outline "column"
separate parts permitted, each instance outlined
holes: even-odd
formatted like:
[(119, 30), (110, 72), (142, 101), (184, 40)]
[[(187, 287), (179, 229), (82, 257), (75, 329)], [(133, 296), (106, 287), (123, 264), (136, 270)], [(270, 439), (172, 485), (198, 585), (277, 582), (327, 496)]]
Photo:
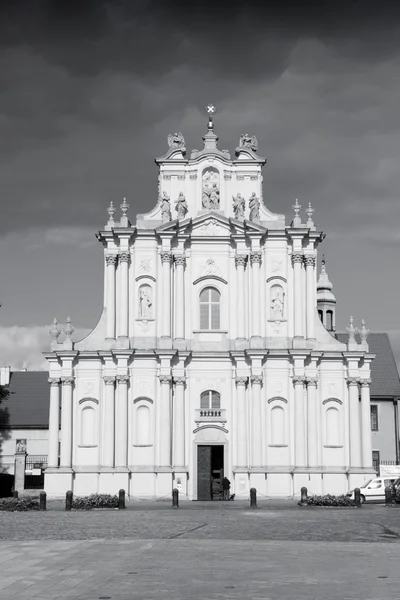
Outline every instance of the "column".
[(361, 445), (360, 415), (359, 404), (359, 388), (358, 390), (359, 379), (350, 377), (347, 380), (349, 391), (349, 408), (350, 430), (350, 466), (353, 468), (358, 468), (362, 466)]
[(106, 291), (106, 339), (115, 339), (115, 270), (117, 259), (117, 255), (106, 255), (106, 274), (107, 280)]
[(262, 430), (261, 407), (261, 398), (262, 376), (251, 376), (252, 394), (252, 456), (251, 467), (257, 467), (262, 466)]
[(174, 467), (183, 467), (185, 463), (185, 406), (184, 402), (185, 398), (185, 377), (175, 377), (174, 380), (173, 415), (173, 463)]
[(103, 379), (105, 383), (104, 417), (104, 435), (102, 459), (102, 466), (107, 467), (114, 467), (114, 439), (115, 417), (115, 386), (116, 376), (104, 376)]
[(247, 438), (246, 415), (246, 387), (248, 379), (247, 377), (236, 377), (236, 383), (237, 395), (236, 402), (237, 442), (237, 467), (247, 467)]
[(371, 426), (370, 396), (370, 387), (371, 379), (362, 379), (361, 382), (361, 420), (362, 442), (362, 463), (364, 468), (372, 468), (372, 449)]
[(315, 377), (309, 377), (307, 380), (307, 413), (308, 429), (307, 433), (308, 447), (308, 466), (313, 467), (318, 467), (318, 432), (317, 409), (317, 403), (316, 392), (318, 379)]
[(247, 255), (237, 255), (235, 258), (235, 262), (237, 270), (237, 309), (238, 313), (237, 336), (238, 339), (245, 339), (245, 291), (244, 272), (247, 259)]
[(306, 315), (306, 335), (307, 339), (315, 339), (315, 311), (316, 307), (315, 296), (315, 282), (314, 271), (316, 260), (314, 256), (306, 256), (304, 260), (306, 271), (306, 300), (307, 304)]
[(49, 378), (48, 381), (50, 385), (50, 396), (49, 419), (49, 435), (48, 458), (48, 468), (58, 468), (59, 440), (60, 410), (60, 378)]
[(120, 290), (119, 299), (120, 297), (119, 306), (119, 336), (126, 338), (128, 337), (128, 288), (129, 266), (130, 255), (129, 252), (121, 252), (118, 256), (119, 262), (120, 276), (119, 280)]
[(293, 376), (295, 411), (294, 409), (295, 417), (295, 467), (302, 467), (306, 465), (306, 455), (305, 432), (304, 394), (304, 376)]
[(170, 267), (172, 258), (171, 252), (161, 252), (162, 272), (162, 291), (163, 295), (162, 300), (162, 314), (161, 333), (161, 337), (171, 338), (171, 271)]
[(72, 386), (74, 381), (74, 377), (61, 377), (62, 387), (62, 399), (61, 422), (61, 439), (60, 462), (60, 467), (70, 468), (72, 464)]
[(129, 375), (125, 374), (126, 375), (117, 375), (117, 400), (116, 404), (115, 453), (115, 467), (126, 468), (128, 460), (127, 452), (128, 446), (128, 387)]
[(252, 337), (261, 337), (260, 316), (260, 278), (261, 256), (261, 252), (251, 253), (251, 262), (252, 284), (252, 310), (251, 333)]
[(185, 339), (185, 305), (184, 282), (184, 272), (186, 261), (184, 254), (174, 255), (174, 257), (176, 268), (176, 282), (175, 297), (176, 301), (175, 310), (175, 338), (183, 340)]
[(303, 333), (302, 292), (302, 275), (303, 255), (299, 253), (294, 253), (292, 256), (292, 262), (294, 273), (294, 288), (293, 292), (294, 310), (294, 337), (303, 337)]
[(159, 467), (171, 467), (171, 422), (170, 399), (170, 394), (171, 376), (160, 375), (159, 377), (161, 389), (160, 390), (160, 404), (159, 402), (160, 418), (159, 445)]

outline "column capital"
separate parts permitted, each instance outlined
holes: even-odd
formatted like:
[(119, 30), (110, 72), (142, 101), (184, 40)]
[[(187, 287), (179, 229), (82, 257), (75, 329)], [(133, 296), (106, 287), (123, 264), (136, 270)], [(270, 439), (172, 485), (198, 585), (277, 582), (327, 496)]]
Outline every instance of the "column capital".
[(360, 382), (361, 387), (367, 387), (369, 388), (371, 384), (371, 379), (361, 379)]
[(360, 384), (360, 379), (356, 377), (348, 377), (347, 376), (346, 381), (349, 386), (358, 386), (359, 382)]
[(118, 384), (126, 384), (128, 383), (130, 378), (128, 374), (121, 374), (116, 376), (116, 381), (117, 379)]
[(172, 255), (170, 251), (162, 251), (160, 255), (161, 257), (161, 262), (164, 263), (171, 263), (172, 259)]
[(122, 252), (121, 251), (118, 255), (118, 259), (120, 263), (125, 263), (123, 262), (129, 263), (130, 259), (130, 253), (126, 251)]
[(248, 259), (248, 256), (244, 254), (237, 254), (235, 257), (235, 263), (236, 267), (240, 266), (245, 267), (246, 264)]
[(186, 382), (186, 377), (184, 376), (178, 376), (180, 377), (175, 377), (173, 378), (173, 382), (175, 386), (184, 386)]
[(316, 263), (316, 257), (314, 256), (304, 256), (304, 263), (306, 267), (315, 267)]
[(60, 378), (48, 378), (48, 382), (50, 385), (51, 386), (59, 386), (60, 382)]
[(106, 254), (105, 257), (106, 262), (107, 266), (115, 266), (117, 262), (117, 255), (113, 254)]
[(169, 375), (159, 375), (159, 378), (160, 384), (170, 384), (172, 380), (172, 377)]
[(299, 384), (304, 385), (304, 384), (306, 381), (305, 377), (303, 376), (293, 376), (293, 383), (294, 385)]
[(74, 377), (70, 376), (68, 377), (61, 377), (61, 381), (63, 385), (73, 385), (74, 381)]
[(242, 386), (246, 386), (248, 382), (248, 377), (239, 376), (241, 377), (235, 377), (235, 382), (237, 387)]
[(304, 255), (301, 253), (296, 252), (291, 255), (292, 266), (293, 265), (296, 263), (304, 264), (303, 263), (304, 259)]
[(103, 379), (106, 385), (114, 385), (114, 384), (116, 380), (116, 376), (103, 376)]
[(256, 385), (260, 385), (260, 387), (263, 383), (263, 377), (261, 376), (256, 375), (252, 375), (250, 379), (251, 380), (251, 384), (252, 386)]
[(261, 252), (252, 252), (250, 255), (250, 260), (252, 265), (255, 264), (261, 264), (262, 260), (262, 256)]
[(186, 264), (186, 258), (184, 254), (174, 254), (173, 257), (174, 261), (177, 266), (185, 266)]
[(308, 377), (307, 376), (306, 381), (307, 386), (313, 386), (317, 387), (318, 382), (318, 378), (316, 377)]

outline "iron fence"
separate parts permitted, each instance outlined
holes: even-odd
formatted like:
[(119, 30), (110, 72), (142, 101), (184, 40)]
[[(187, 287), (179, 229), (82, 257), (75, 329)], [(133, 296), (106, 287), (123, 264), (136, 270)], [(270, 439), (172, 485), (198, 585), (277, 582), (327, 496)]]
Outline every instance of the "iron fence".
[(47, 456), (34, 456), (28, 455), (26, 459), (24, 485), (24, 489), (29, 490), (40, 490), (44, 488), (44, 472), (47, 466)]

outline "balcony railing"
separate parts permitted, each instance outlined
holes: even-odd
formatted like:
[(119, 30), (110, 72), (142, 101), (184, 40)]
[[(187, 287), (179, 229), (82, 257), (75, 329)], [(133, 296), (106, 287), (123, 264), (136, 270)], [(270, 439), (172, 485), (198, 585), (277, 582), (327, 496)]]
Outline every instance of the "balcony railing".
[(195, 420), (197, 422), (202, 422), (206, 421), (211, 422), (226, 422), (226, 409), (196, 409)]

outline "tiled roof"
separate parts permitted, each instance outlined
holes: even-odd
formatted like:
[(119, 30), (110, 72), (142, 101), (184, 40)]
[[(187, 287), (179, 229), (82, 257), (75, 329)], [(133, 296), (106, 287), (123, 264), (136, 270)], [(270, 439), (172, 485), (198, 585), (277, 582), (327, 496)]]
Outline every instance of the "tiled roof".
[[(396, 364), (388, 334), (384, 333), (370, 333), (367, 340), (370, 352), (377, 355), (371, 364), (371, 396), (376, 397), (389, 397), (400, 396), (400, 380)], [(348, 337), (348, 333), (337, 333), (336, 336), (340, 342), (347, 343)]]
[(1, 409), (7, 409), (9, 418), (8, 427), (14, 427), (40, 428), (42, 427), (47, 428), (49, 421), (49, 398), (50, 390), (48, 380), (48, 373), (44, 371), (24, 371), (20, 372), (11, 372), (10, 377), (9, 389), (11, 393), (8, 399), (1, 404)]

